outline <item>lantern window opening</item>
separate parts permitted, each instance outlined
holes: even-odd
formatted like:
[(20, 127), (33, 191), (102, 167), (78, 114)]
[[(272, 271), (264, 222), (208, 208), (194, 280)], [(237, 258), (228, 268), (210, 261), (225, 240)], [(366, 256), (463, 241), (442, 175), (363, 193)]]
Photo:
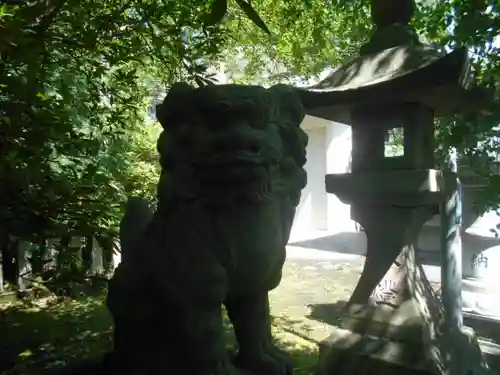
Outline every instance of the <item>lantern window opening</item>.
[(404, 126), (396, 126), (398, 127), (393, 127), (387, 130), (384, 137), (384, 157), (388, 158), (399, 157), (404, 156)]

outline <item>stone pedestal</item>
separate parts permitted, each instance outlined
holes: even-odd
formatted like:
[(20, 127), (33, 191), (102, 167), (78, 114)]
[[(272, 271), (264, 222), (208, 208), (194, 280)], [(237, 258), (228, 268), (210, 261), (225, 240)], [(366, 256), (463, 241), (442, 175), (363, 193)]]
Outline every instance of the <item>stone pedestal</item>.
[[(331, 336), (320, 344), (320, 361), (316, 375), (372, 375), (376, 374), (393, 375), (464, 374), (492, 374), (484, 363), (483, 356), (472, 329), (465, 327), (460, 338), (461, 345), (468, 348), (467, 355), (463, 357), (465, 363), (456, 362), (456, 367), (463, 370), (458, 372), (450, 372), (450, 363), (443, 360), (436, 361), (428, 360), (426, 356), (428, 351), (425, 346), (408, 345), (408, 343), (367, 334), (361, 335), (345, 329), (337, 328)], [(478, 363), (482, 363), (479, 369), (472, 372), (465, 370), (472, 363), (471, 358)], [(440, 348), (437, 344), (431, 348)], [(441, 347), (445, 346), (444, 342)]]
[[(444, 366), (443, 362), (451, 346), (445, 344), (440, 332), (443, 316), (439, 301), (425, 275), (421, 266), (416, 262), (414, 249), (409, 238), (404, 233), (411, 234), (407, 229), (412, 226), (412, 220), (408, 220), (412, 213), (414, 218), (420, 216), (424, 220), (424, 216), (411, 209), (402, 210), (387, 208), (385, 221), (381, 212), (377, 222), (361, 223), (367, 232), (368, 248), (365, 268), (354, 293), (347, 305), (344, 315), (338, 326), (339, 334), (333, 334), (323, 345), (330, 348), (329, 352), (320, 359), (320, 369), (318, 374), (325, 375), (352, 373), (356, 374), (377, 372), (395, 374), (439, 374), (438, 368)], [(380, 281), (373, 288), (373, 281), (389, 261), (393, 263)], [(383, 226), (394, 231), (393, 236), (385, 230), (381, 230)], [(386, 251), (381, 252), (381, 245)], [(394, 261), (394, 252), (397, 256)], [(405, 215), (407, 220), (402, 220)]]
[[(407, 245), (402, 251), (382, 280), (373, 291), (366, 304), (349, 303), (335, 333), (322, 343), (317, 375), (358, 374), (448, 374), (455, 365), (464, 368), (487, 368), (472, 330), (464, 328), (459, 336), (452, 337), (443, 324), (443, 314), (441, 302), (428, 281), (420, 264), (416, 262), (413, 248)], [(464, 363), (451, 363), (450, 358), (457, 358), (453, 350), (464, 350)]]
[(352, 203), (351, 217), (364, 227), (367, 238), (367, 252), (364, 270), (334, 333), (323, 343), (318, 368), (317, 375), (358, 374), (475, 374), (477, 370), (488, 370), (472, 330), (450, 322), (446, 317), (442, 302), (427, 279), (423, 269), (415, 257), (414, 245), (421, 227), (433, 214), (433, 206), (443, 198), (442, 192), (445, 179), (440, 172), (433, 170), (408, 171), (389, 171), (385, 172), (327, 176), (327, 191), (336, 193), (340, 199)]

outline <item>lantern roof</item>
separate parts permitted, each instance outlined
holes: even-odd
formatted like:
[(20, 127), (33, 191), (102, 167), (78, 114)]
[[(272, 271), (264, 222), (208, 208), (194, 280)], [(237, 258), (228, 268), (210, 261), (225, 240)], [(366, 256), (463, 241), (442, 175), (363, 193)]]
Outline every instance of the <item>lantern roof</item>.
[(432, 46), (420, 43), (416, 34), (409, 24), (415, 5), (413, 0), (372, 0), (372, 16), (376, 29), (369, 42), (362, 47), (359, 55), (332, 71), (328, 76), (318, 83), (309, 87), (298, 88), (307, 114), (313, 116), (347, 124), (351, 123), (350, 113), (353, 107), (362, 105), (381, 106), (399, 103), (419, 103), (434, 110), (436, 116), (466, 111), (479, 111), (490, 99), (485, 90), (475, 87), (470, 65), (467, 48), (460, 48), (448, 53), (440, 51)]

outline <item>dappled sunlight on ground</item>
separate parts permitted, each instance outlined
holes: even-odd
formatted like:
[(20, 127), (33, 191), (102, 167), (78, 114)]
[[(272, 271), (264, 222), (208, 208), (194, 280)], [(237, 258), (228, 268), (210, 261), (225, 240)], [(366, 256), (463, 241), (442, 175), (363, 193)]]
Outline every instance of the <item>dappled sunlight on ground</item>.
[(288, 352), (294, 360), (295, 368), (295, 374), (299, 375), (313, 374), (318, 357), (318, 348), (316, 344), (287, 331), (284, 327), (275, 324), (274, 334), (277, 345)]
[[(103, 302), (103, 297), (93, 298), (88, 297), (75, 300), (61, 299), (43, 304), (14, 304), (0, 309), (0, 375), (22, 374), (24, 375), (39, 374), (46, 370), (57, 369), (82, 360), (100, 357), (112, 348), (112, 320)], [(277, 321), (274, 326), (274, 334), (277, 344), (291, 354), (295, 361), (296, 375), (308, 375), (313, 373), (313, 368), (317, 360), (317, 346), (313, 343), (289, 332), (283, 324)], [(227, 340), (229, 349), (235, 349), (234, 336), (227, 320)]]
[(34, 374), (46, 370), (63, 367), (69, 363), (79, 360), (101, 355), (111, 348), (112, 321), (103, 304), (102, 298), (86, 298), (78, 300), (71, 300), (67, 299), (50, 302), (47, 306), (26, 305), (20, 303), (1, 310), (0, 329), (0, 374)]

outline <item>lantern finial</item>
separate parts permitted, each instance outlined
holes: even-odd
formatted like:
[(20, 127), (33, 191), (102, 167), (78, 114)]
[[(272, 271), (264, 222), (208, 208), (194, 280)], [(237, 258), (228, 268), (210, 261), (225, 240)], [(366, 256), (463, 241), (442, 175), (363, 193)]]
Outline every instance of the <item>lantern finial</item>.
[(408, 25), (415, 12), (415, 0), (371, 0), (371, 12), (372, 22), (379, 28), (380, 28), (394, 24), (399, 24)]

